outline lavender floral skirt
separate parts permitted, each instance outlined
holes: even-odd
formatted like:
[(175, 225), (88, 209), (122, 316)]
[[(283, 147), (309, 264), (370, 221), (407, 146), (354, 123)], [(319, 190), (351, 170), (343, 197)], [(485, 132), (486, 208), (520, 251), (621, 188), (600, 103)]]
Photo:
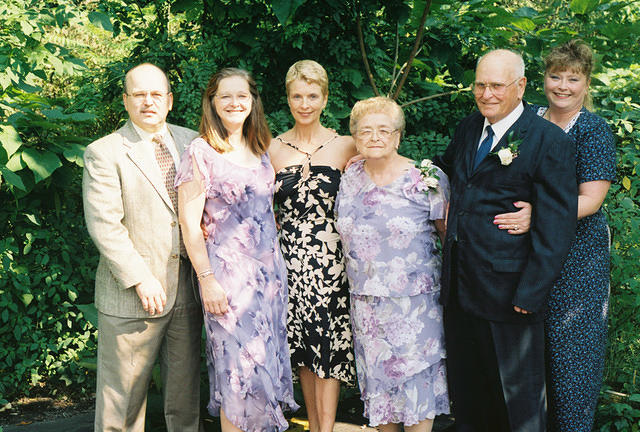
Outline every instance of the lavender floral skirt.
[(351, 313), (358, 380), (365, 407), (365, 415), (369, 420), (371, 426), (390, 423), (403, 423), (408, 427), (426, 419), (433, 419), (437, 414), (449, 413), (449, 403), (446, 380), (445, 356), (442, 322), (442, 309), (437, 300), (439, 292), (406, 297), (383, 297), (351, 295)]

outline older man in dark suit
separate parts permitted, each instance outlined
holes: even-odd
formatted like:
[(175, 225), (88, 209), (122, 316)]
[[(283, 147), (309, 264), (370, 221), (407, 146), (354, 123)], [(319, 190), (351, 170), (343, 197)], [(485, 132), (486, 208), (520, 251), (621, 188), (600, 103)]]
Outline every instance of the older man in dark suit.
[[(444, 155), (436, 160), (448, 175), (451, 183), (451, 198), (443, 260), (442, 301), (445, 306), (445, 336), (448, 354), (448, 369), (450, 392), (458, 432), (545, 431), (546, 411), (543, 319), (548, 292), (559, 273), (573, 237), (577, 215), (577, 194), (575, 174), (575, 149), (571, 140), (557, 127), (536, 115), (522, 100), (526, 84), (523, 61), (520, 55), (506, 50), (494, 50), (478, 60), (473, 91), (479, 111), (462, 120)], [(513, 203), (519, 200), (530, 201), (534, 207), (530, 232), (513, 235), (497, 229), (493, 222), (493, 215), (514, 210)]]
[(172, 106), (173, 98), (166, 74), (156, 66), (146, 63), (131, 69), (126, 76), (123, 98), (130, 119), (121, 129), (90, 144), (84, 155), (83, 199), (87, 228), (100, 254), (95, 286), (95, 301), (99, 314), (99, 324), (95, 431), (145, 431), (145, 412), (147, 391), (156, 359), (160, 359), (165, 418), (168, 432), (200, 431), (199, 408), (200, 346), (202, 314), (192, 287), (190, 263), (181, 245), (176, 191), (173, 186), (178, 162), (183, 149), (197, 135), (196, 131), (166, 123), (166, 117)]

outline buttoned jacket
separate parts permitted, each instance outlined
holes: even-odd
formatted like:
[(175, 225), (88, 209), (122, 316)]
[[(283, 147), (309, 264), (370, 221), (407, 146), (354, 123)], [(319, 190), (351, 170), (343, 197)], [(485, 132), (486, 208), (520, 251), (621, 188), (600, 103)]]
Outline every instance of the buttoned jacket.
[[(478, 111), (471, 114), (460, 123), (450, 144), (443, 155), (434, 160), (450, 178), (451, 196), (446, 235), (443, 251), (443, 266), (441, 300), (446, 305), (450, 299), (452, 289), (456, 289), (459, 302), (464, 310), (485, 319), (505, 322), (538, 321), (543, 319), (548, 295), (559, 274), (575, 234), (577, 214), (577, 190), (574, 143), (560, 128), (536, 115), (525, 102), (524, 112), (474, 171), (473, 164), (485, 119)], [(533, 206), (530, 232), (514, 236), (497, 228), (493, 221), (495, 215), (517, 210), (512, 204), (517, 201), (529, 201)], [(508, 164), (503, 164), (497, 155), (498, 151), (517, 147), (517, 156)], [(514, 305), (534, 313), (525, 316), (514, 311)]]

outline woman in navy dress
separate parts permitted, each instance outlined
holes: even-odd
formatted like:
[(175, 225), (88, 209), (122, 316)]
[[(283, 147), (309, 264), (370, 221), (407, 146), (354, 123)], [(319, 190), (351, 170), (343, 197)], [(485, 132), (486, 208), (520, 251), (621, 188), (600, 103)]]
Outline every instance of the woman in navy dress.
[[(578, 220), (576, 235), (560, 277), (551, 292), (546, 321), (549, 411), (549, 431), (588, 432), (592, 430), (595, 409), (602, 381), (606, 343), (610, 269), (609, 232), (606, 218), (601, 208), (611, 183), (615, 178), (615, 150), (613, 136), (605, 120), (589, 111), (589, 95), (588, 91), (593, 63), (593, 55), (590, 48), (582, 41), (571, 41), (553, 49), (545, 59), (544, 91), (549, 103), (549, 107), (534, 107), (539, 115), (561, 127), (576, 143), (577, 178), (579, 183)], [(498, 215), (497, 219), (505, 230), (513, 227)]]

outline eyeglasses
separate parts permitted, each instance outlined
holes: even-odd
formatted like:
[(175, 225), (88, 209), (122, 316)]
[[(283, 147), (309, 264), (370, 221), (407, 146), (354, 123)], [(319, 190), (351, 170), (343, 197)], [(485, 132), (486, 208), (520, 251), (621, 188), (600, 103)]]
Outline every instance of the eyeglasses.
[(240, 93), (235, 95), (231, 94), (225, 94), (216, 94), (215, 97), (219, 99), (222, 104), (225, 105), (231, 104), (234, 100), (239, 103), (244, 104), (248, 103), (251, 99), (251, 95), (247, 93)]
[(149, 96), (155, 104), (163, 101), (163, 99), (170, 93), (165, 93), (157, 91), (139, 91), (132, 93), (126, 93), (127, 96), (132, 98), (134, 101), (139, 103), (147, 100)]
[(475, 82), (473, 85), (473, 90), (474, 94), (478, 96), (484, 94), (485, 90), (489, 88), (492, 94), (496, 96), (501, 96), (505, 93), (507, 88), (522, 78), (520, 77), (508, 84), (500, 83), (489, 83)]
[(394, 133), (398, 132), (398, 129), (386, 129), (388, 128), (374, 129), (367, 128), (356, 131), (356, 137), (360, 139), (367, 140), (372, 138), (375, 133), (378, 138), (384, 141), (388, 140)]

